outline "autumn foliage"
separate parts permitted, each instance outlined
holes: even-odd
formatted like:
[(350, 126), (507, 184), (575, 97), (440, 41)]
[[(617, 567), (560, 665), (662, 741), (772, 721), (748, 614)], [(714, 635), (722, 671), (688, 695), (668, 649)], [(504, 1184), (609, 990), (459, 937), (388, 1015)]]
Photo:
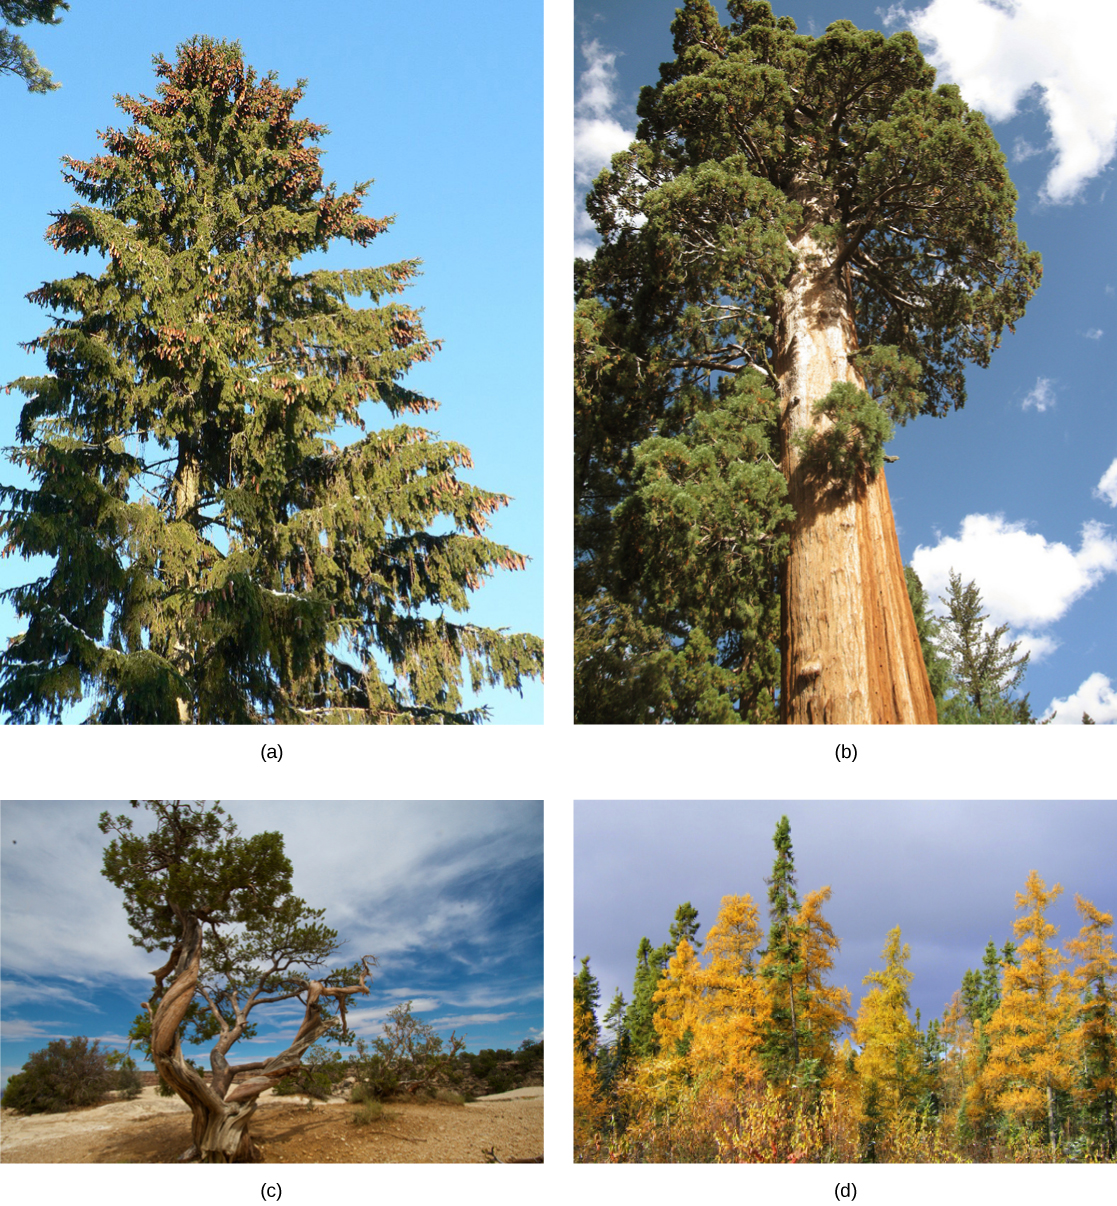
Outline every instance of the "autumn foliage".
[(626, 1008), (618, 991), (601, 1034), (590, 1004), (599, 994), (586, 958), (575, 982), (574, 1120), (575, 1159), (612, 1162), (1111, 1162), (1117, 1154), (1117, 1038), (1114, 997), (1117, 963), (1112, 940), (1112, 916), (1076, 897), (1083, 929), (1060, 948), (1046, 911), (1062, 890), (1031, 871), (1018, 898), (1013, 941), (987, 947), (982, 970), (968, 972), (941, 1016), (924, 1024), (911, 1007), (911, 949), (896, 926), (887, 933), (880, 966), (869, 971), (856, 1017), (850, 1015), (850, 992), (829, 982), (839, 941), (823, 914), (831, 889), (813, 891), (798, 901), (787, 818), (776, 831), (778, 859), (770, 884), (772, 925), (766, 942), (755, 902), (747, 895), (727, 895), (703, 945), (698, 941), (696, 912), (681, 905), (668, 945), (653, 949), (645, 938), (638, 953), (637, 990), (656, 974), (651, 1016), (655, 1039), (638, 1047), (631, 1040), (648, 1013), (640, 995)]

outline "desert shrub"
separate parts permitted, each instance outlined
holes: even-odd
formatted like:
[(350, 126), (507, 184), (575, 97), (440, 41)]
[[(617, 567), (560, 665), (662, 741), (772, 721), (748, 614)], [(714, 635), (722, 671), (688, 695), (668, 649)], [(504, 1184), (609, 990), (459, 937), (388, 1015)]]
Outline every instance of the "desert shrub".
[(421, 1091), (431, 1096), (440, 1088), (457, 1083), (462, 1076), (455, 1063), (465, 1041), (451, 1034), (448, 1050), (444, 1048), (443, 1041), (430, 1026), (412, 1015), (410, 1001), (393, 1008), (389, 1013), (382, 1033), (369, 1044), (362, 1038), (357, 1039), (358, 1058), (355, 1062), (356, 1081), (365, 1086), (373, 1098), (382, 1099), (400, 1090)]
[(126, 1059), (117, 1072), (118, 1083), (117, 1087), (125, 1099), (132, 1100), (136, 1098), (141, 1094), (143, 1087), (143, 1082), (133, 1060)]
[(391, 1117), (386, 1111), (382, 1102), (373, 1100), (367, 1102), (351, 1115), (350, 1121), (353, 1125), (362, 1126), (375, 1122), (385, 1120)]
[(117, 1074), (110, 1068), (106, 1053), (95, 1039), (91, 1045), (84, 1035), (67, 1040), (54, 1040), (46, 1048), (31, 1055), (21, 1071), (11, 1077), (3, 1094), (3, 1105), (26, 1114), (62, 1111), (97, 1104), (104, 1100), (110, 1090), (117, 1087)]

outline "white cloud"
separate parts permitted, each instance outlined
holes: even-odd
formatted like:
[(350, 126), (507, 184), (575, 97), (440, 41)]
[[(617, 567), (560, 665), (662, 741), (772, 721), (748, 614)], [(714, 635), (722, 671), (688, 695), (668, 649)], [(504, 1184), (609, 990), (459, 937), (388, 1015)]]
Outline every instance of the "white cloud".
[(1109, 20), (1109, 6), (1094, 0), (983, 0), (934, 0), (923, 9), (913, 11), (894, 5), (885, 16), (887, 24), (907, 23), (924, 44), (927, 56), (943, 77), (959, 85), (967, 102), (998, 122), (1015, 116), (1026, 97), (1035, 90), (1046, 114), (1050, 136), (1049, 150), (1056, 156), (1043, 188), (1044, 200), (1070, 202), (1088, 181), (1108, 166), (1117, 151), (1117, 75), (1111, 66), (1110, 41), (1096, 26)]
[(1108, 502), (1111, 507), (1117, 507), (1117, 458), (1115, 458), (1103, 475), (1093, 492), (1093, 496)]
[(1035, 146), (1029, 143), (1021, 137), (1017, 137), (1014, 141), (1012, 151), (1012, 158), (1014, 162), (1022, 162), (1035, 156), (1043, 153), (1043, 148)]
[(626, 148), (635, 139), (635, 131), (626, 127), (619, 118), (625, 115), (616, 90), (616, 52), (608, 52), (596, 39), (581, 46), (581, 52), (588, 65), (579, 78), (574, 114), (574, 207), (575, 257), (592, 258), (596, 244), (592, 239), (594, 227), (584, 209), (584, 194), (598, 174), (610, 161), (614, 154)]
[[(1024, 524), (1007, 522), (1002, 515), (971, 514), (964, 518), (958, 536), (941, 537), (934, 547), (918, 546), (911, 561), (939, 615), (946, 611), (939, 598), (947, 594), (951, 569), (960, 574), (963, 584), (975, 581), (992, 624), (1008, 623), (1013, 630), (1041, 628), (1059, 619), (1079, 597), (1117, 569), (1117, 543), (1104, 525), (1091, 520), (1084, 525), (1077, 553), (1061, 542), (1049, 542), (1041, 534), (1028, 532)], [(1040, 656), (1051, 648), (1036, 649)]]
[(1041, 413), (1055, 406), (1054, 380), (1046, 377), (1039, 377), (1035, 386), (1023, 400), (1022, 409), (1026, 410), (1033, 407)]
[(1047, 710), (1046, 716), (1055, 713), (1053, 724), (1080, 724), (1083, 712), (1087, 712), (1096, 723), (1117, 723), (1117, 691), (1106, 676), (1095, 671), (1082, 683), (1076, 692), (1065, 699), (1053, 699)]
[(1104, 336), (1104, 331), (1098, 328), (1092, 328), (1084, 333), (1084, 337), (1094, 340), (1099, 340)]

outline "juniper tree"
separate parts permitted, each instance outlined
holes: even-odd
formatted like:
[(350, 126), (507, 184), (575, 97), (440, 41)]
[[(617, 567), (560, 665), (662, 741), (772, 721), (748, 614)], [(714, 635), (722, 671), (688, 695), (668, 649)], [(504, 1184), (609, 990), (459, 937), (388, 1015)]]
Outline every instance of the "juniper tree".
[[(155, 829), (141, 835), (130, 816), (101, 813), (100, 832), (115, 835), (104, 851), (103, 875), (122, 891), (134, 945), (166, 956), (166, 962), (153, 973), (154, 989), (131, 1033), (146, 1049), (162, 1078), (190, 1107), (192, 1143), (184, 1157), (209, 1162), (253, 1162), (261, 1158), (248, 1129), (259, 1095), (299, 1068), (302, 1054), (321, 1037), (348, 1038), (346, 999), (368, 992), (371, 956), (348, 968), (329, 967), (340, 946), (337, 932), (322, 924), (323, 913), (291, 893), (291, 867), (281, 833), (269, 832), (243, 839), (221, 806), (150, 800), (142, 805), (154, 815)], [(304, 1017), (289, 1047), (274, 1057), (233, 1065), (227, 1057), (234, 1044), (257, 1033), (251, 1012), (262, 1005), (297, 999), (304, 1007)], [(207, 1079), (183, 1055), (183, 1041), (198, 1044), (214, 1040)]]
[[(306, 81), (289, 88), (245, 65), (239, 45), (199, 37), (180, 45), (175, 63), (156, 56), (157, 97), (117, 98), (131, 125), (102, 132), (103, 153), (86, 162), (67, 157), (65, 177), (81, 199), (46, 231), (54, 248), (95, 256), (104, 266), (44, 284), (28, 296), (52, 313), (52, 327), (25, 346), (45, 355), (47, 372), (12, 383), (26, 396), (11, 457), (32, 479), (29, 487), (3, 486), (5, 552), (54, 559), (43, 576), (3, 592), (28, 623), (0, 657), (0, 708), (16, 720), (60, 720), (66, 707), (93, 693), (92, 720), (102, 722), (476, 722), (488, 709), (463, 707), (462, 685), (516, 688), (543, 669), (541, 641), (459, 621), (474, 590), (497, 569), (523, 569), (525, 558), (483, 535), (493, 513), (509, 500), (458, 477), (471, 463), (468, 448), (401, 420), (438, 404), (401, 383), (406, 372), (436, 352), (415, 309), (396, 299), (419, 272), (418, 259), (376, 267), (297, 267), (298, 260), (344, 239), (364, 249), (392, 222), (361, 212), (370, 181), (343, 192), (323, 180), (317, 144), (327, 128), (293, 115)], [(366, 428), (366, 411), (377, 402), (391, 425)]]
[[(648, 661), (685, 650), (691, 630), (704, 636), (688, 675), (736, 705), (737, 684), (724, 672), (729, 647), (759, 666), (758, 640), (780, 649), (780, 675), (766, 671), (783, 720), (793, 722), (932, 722), (937, 718), (907, 591), (881, 461), (891, 425), (963, 405), (966, 362), (986, 366), (1006, 327), (1012, 330), (1040, 279), (1039, 258), (1016, 237), (1014, 191), (1000, 150), (982, 115), (969, 109), (954, 86), (938, 86), (911, 33), (886, 37), (839, 20), (815, 39), (757, 0), (729, 0), (726, 28), (709, 0), (685, 0), (673, 23), (674, 58), (661, 66), (659, 83), (640, 92), (636, 141), (599, 176), (586, 203), (602, 244), (576, 271), (576, 599), (581, 648), (608, 662), (610, 692), (627, 701), (617, 676), (643, 674)], [(723, 632), (708, 633), (705, 613), (667, 583), (659, 589), (622, 558), (622, 526), (645, 479), (648, 444), (693, 433), (698, 415), (725, 409), (728, 398), (762, 388), (769, 404), (760, 439), (741, 452), (764, 491), (727, 490), (741, 541), (774, 553), (766, 578), (739, 574), (744, 558), (707, 553), (700, 535), (712, 522), (700, 509), (690, 512), (690, 545), (668, 526), (661, 544), (655, 517), (648, 525), (644, 556), (677, 564), (687, 552), (695, 575), (718, 576), (717, 595), (729, 596), (739, 576), (740, 598)], [(765, 619), (778, 575), (782, 621), (778, 633)], [(776, 543), (786, 504), (793, 508), (785, 556)], [(579, 667), (579, 693), (597, 691), (599, 680)], [(718, 532), (733, 525), (714, 513)]]

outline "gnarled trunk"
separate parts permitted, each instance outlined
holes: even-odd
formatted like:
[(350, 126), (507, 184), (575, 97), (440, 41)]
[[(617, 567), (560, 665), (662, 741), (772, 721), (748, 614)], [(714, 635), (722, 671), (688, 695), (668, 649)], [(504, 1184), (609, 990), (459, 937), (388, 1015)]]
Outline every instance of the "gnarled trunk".
[(836, 381), (865, 385), (847, 357), (857, 346), (850, 293), (830, 268), (835, 253), (818, 245), (809, 232), (815, 216), (794, 243), (800, 261), (777, 311), (776, 366), (781, 397), (782, 467), (796, 513), (783, 575), (781, 719), (786, 723), (936, 723), (937, 715), (906, 586), (884, 472), (869, 481), (862, 477), (849, 490), (829, 489), (806, 474), (792, 436), (805, 429), (824, 430), (830, 420), (811, 414), (813, 404), (828, 393)]
[[(248, 1130), (260, 1094), (300, 1065), (302, 1054), (333, 1026), (333, 1020), (322, 1012), (321, 997), (331, 995), (339, 1001), (344, 1022), (346, 996), (356, 993), (367, 993), (368, 960), (356, 986), (328, 987), (317, 981), (306, 981), (307, 1001), (303, 1023), (290, 1046), (280, 1054), (260, 1063), (230, 1068), (224, 1054), (242, 1031), (248, 1008), (238, 1018), (238, 1025), (224, 1034), (212, 1056), (213, 1078), (208, 1082), (188, 1065), (182, 1053), (179, 1030), (198, 988), (203, 929), (197, 918), (175, 910), (183, 925), (183, 935), (165, 967), (155, 973), (157, 993), (162, 991), (162, 981), (172, 969), (175, 977), (152, 1014), (151, 1047), (153, 1062), (166, 1083), (185, 1101), (192, 1111), (192, 1145), (179, 1159), (218, 1163), (257, 1162), (263, 1159)], [(250, 1079), (233, 1084), (235, 1074), (249, 1070), (259, 1073)]]

